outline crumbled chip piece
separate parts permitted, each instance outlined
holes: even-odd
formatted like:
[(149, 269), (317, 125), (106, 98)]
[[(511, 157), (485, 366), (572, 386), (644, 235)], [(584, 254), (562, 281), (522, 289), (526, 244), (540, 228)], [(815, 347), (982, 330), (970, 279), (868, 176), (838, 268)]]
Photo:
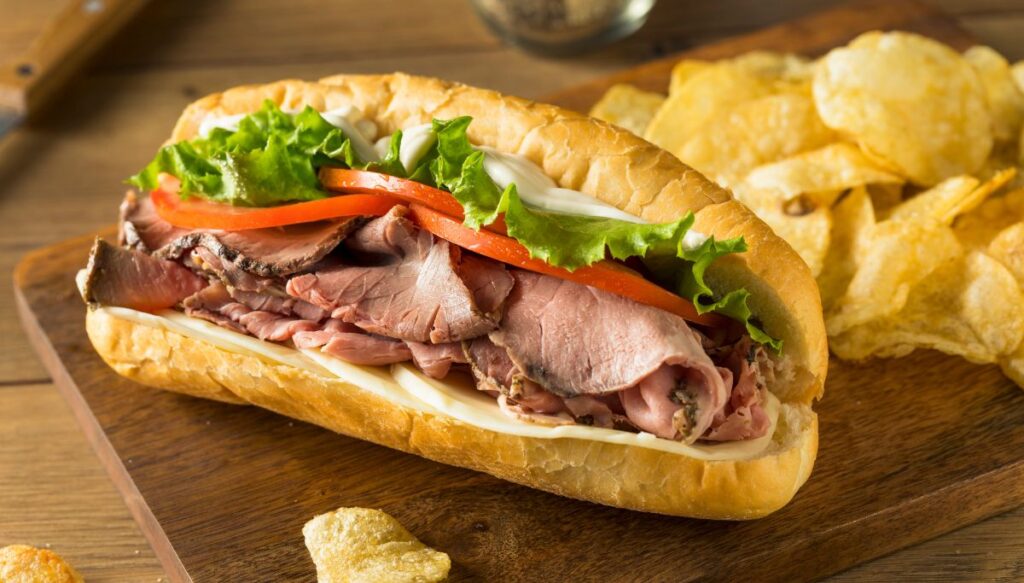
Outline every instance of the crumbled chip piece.
[(425, 546), (410, 533), (394, 518), (383, 511), (363, 508), (341, 508), (335, 511), (313, 517), (303, 528), (305, 543), (317, 568), (318, 583), (427, 583), (446, 580), (451, 566), (448, 555)]
[(8, 545), (0, 550), (0, 582), (7, 583), (83, 583), (82, 577), (56, 553), (47, 549), (41, 549), (26, 545)]

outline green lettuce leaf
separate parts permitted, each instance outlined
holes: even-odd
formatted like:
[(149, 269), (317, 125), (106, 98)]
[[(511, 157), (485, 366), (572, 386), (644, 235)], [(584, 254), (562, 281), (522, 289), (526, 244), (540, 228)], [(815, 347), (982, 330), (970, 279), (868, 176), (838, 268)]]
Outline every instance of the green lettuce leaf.
[[(351, 143), (341, 130), (331, 125), (315, 110), (309, 107), (294, 116), (284, 113), (272, 102), (266, 101), (260, 110), (243, 118), (239, 123), (238, 131), (215, 129), (206, 137), (164, 146), (143, 170), (127, 181), (142, 190), (151, 190), (157, 187), (157, 177), (162, 171), (175, 176), (182, 182), (181, 197), (196, 196), (240, 206), (270, 206), (287, 202), (319, 199), (326, 196), (317, 179), (317, 168), (326, 165), (362, 167)], [(381, 168), (390, 171), (390, 165)]]
[(645, 259), (645, 263), (662, 283), (679, 295), (691, 300), (700, 315), (709, 312), (719, 313), (743, 324), (753, 340), (768, 346), (781, 353), (782, 341), (773, 338), (763, 331), (761, 323), (754, 318), (748, 305), (749, 293), (746, 289), (733, 290), (717, 298), (705, 279), (706, 270), (717, 259), (728, 254), (745, 252), (748, 248), (742, 237), (724, 240), (717, 240), (710, 236), (700, 245), (694, 248), (687, 248), (680, 242), (674, 257), (656, 256)]

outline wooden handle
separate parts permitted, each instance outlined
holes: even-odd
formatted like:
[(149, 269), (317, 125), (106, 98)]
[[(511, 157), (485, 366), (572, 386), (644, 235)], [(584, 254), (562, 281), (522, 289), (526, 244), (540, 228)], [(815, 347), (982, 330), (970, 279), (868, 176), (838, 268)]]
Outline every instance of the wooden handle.
[(91, 56), (143, 6), (145, 0), (72, 0), (54, 19), (48, 22), (41, 35), (35, 39), (27, 52), (4, 64), (0, 70), (0, 106), (13, 109), (24, 115), (29, 115), (54, 94), (61, 84), (78, 71), (87, 59)]

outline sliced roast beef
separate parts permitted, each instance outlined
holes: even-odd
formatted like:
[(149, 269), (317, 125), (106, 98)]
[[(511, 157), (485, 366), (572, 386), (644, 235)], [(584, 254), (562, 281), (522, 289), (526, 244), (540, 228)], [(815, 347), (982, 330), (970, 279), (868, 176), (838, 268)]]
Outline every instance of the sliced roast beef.
[[(500, 307), (512, 284), (511, 277), (499, 264), (476, 258), (464, 264), (473, 284), (472, 290), (460, 276), (453, 250), (446, 241), (436, 240), (427, 232), (419, 229), (404, 217), (406, 207), (396, 207), (385, 216), (371, 221), (343, 243), (351, 261), (291, 278), (287, 285), (288, 293), (332, 312), (332, 316), (372, 333), (408, 341), (439, 344), (478, 337), (494, 329), (500, 319)], [(484, 311), (478, 303), (477, 297), (492, 310)]]
[[(729, 393), (721, 373), (701, 346), (699, 339), (680, 317), (591, 287), (529, 272), (514, 270), (515, 286), (507, 301), (505, 316), (499, 328), (490, 334), (492, 341), (506, 349), (510, 358), (526, 377), (560, 396), (600, 395), (629, 389), (639, 393), (623, 398), (626, 413), (640, 428), (669, 439), (696, 440), (709, 428), (716, 414), (725, 406)], [(666, 409), (671, 409), (670, 427), (664, 422)]]
[(152, 257), (142, 252), (111, 245), (97, 238), (91, 251), (82, 292), (86, 302), (110, 306), (117, 306), (146, 311), (153, 311), (172, 307), (205, 287), (207, 282), (179, 264), (169, 261)]
[(481, 337), (463, 345), (479, 389), (497, 395), (502, 410), (516, 418), (535, 423), (562, 424), (568, 419), (587, 425), (610, 428), (615, 427), (633, 429), (634, 425), (627, 419), (616, 394), (591, 396), (583, 395), (566, 399), (548, 391), (536, 383), (526, 378), (511, 360), (505, 349), (495, 344), (487, 337)]
[(748, 336), (728, 348), (728, 353), (721, 361), (730, 373), (735, 382), (727, 405), (715, 418), (709, 431), (704, 435), (704, 439), (715, 441), (731, 441), (748, 439), (763, 436), (771, 426), (771, 420), (764, 409), (764, 405), (766, 389), (762, 369), (768, 366), (770, 362), (763, 346), (755, 345)]
[(240, 231), (188, 230), (177, 228), (162, 220), (157, 214), (150, 199), (129, 193), (122, 205), (121, 239), (124, 244), (132, 248), (150, 252), (159, 258), (177, 259), (193, 248), (205, 247), (227, 262), (248, 273), (263, 277), (289, 275), (308, 268), (332, 251), (345, 236), (361, 224), (361, 219), (352, 217), (281, 227)]
[(461, 342), (452, 342), (440, 344), (428, 344), (416, 342), (407, 342), (414, 364), (427, 375), (439, 379), (444, 379), (454, 364), (464, 364), (468, 362), (463, 350)]
[(412, 355), (408, 346), (403, 341), (369, 334), (353, 325), (336, 319), (330, 319), (322, 328), (314, 331), (305, 331), (297, 333), (292, 339), (298, 348), (312, 348), (321, 347), (324, 352), (353, 364), (366, 365), (382, 365), (411, 360)]
[(255, 276), (243, 270), (233, 263), (224, 259), (211, 250), (205, 247), (198, 247), (193, 249), (188, 258), (183, 260), (187, 266), (206, 275), (210, 278), (219, 280), (226, 285), (239, 290), (254, 292), (260, 292), (277, 290), (283, 292), (283, 282), (280, 278), (264, 277)]
[(488, 337), (480, 337), (464, 344), (466, 357), (477, 380), (479, 389), (499, 393), (509, 398), (511, 402), (532, 412), (547, 414), (560, 412), (566, 409), (562, 399), (526, 377), (518, 367), (513, 363), (505, 349), (495, 344)]
[(482, 312), (488, 314), (500, 314), (501, 309), (514, 284), (514, 280), (501, 264), (469, 254), (461, 254), (458, 270), (460, 277), (470, 291), (478, 309)]
[(289, 340), (298, 332), (319, 329), (318, 321), (304, 319), (286, 314), (252, 308), (231, 295), (228, 289), (220, 283), (216, 282), (185, 300), (184, 305), (187, 315), (199, 317), (230, 328), (246, 332), (263, 340), (282, 342)]
[(238, 322), (243, 315), (251, 311), (248, 307), (235, 301), (229, 294), (227, 289), (223, 285), (215, 283), (187, 298), (183, 302), (184, 311), (187, 315), (205, 320), (240, 333), (245, 334), (249, 332)]

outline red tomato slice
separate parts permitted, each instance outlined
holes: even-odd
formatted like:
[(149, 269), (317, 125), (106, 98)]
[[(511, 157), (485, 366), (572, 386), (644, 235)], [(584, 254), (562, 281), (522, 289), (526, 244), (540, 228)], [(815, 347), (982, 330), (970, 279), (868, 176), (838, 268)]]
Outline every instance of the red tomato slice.
[(349, 193), (380, 194), (394, 196), (409, 202), (417, 202), (450, 216), (462, 217), (463, 209), (460, 203), (448, 192), (413, 181), (375, 172), (339, 168), (323, 167), (319, 173), (321, 184), (326, 190)]
[(427, 231), (458, 246), (495, 260), (527, 270), (590, 286), (673, 313), (691, 322), (708, 326), (721, 326), (729, 320), (715, 313), (697, 314), (696, 309), (691, 302), (648, 281), (635, 272), (620, 264), (609, 261), (603, 261), (571, 271), (550, 265), (541, 260), (531, 258), (527, 249), (517, 241), (506, 236), (482, 230), (474, 231), (455, 219), (422, 205), (414, 203), (410, 205), (412, 218)]
[(229, 230), (233, 231), (285, 226), (347, 216), (383, 216), (394, 206), (403, 202), (398, 198), (373, 194), (357, 194), (332, 197), (318, 200), (264, 208), (238, 207), (194, 198), (183, 202), (177, 194), (178, 182), (169, 178), (161, 180), (161, 186), (150, 195), (159, 216), (173, 225), (184, 228)]
[[(462, 220), (464, 216), (462, 206), (449, 192), (410, 180), (375, 172), (339, 168), (323, 167), (319, 173), (321, 184), (327, 190), (346, 193), (371, 193), (397, 197), (408, 203), (418, 203), (452, 217)], [(507, 235), (504, 217), (500, 216), (495, 222), (484, 228)]]

